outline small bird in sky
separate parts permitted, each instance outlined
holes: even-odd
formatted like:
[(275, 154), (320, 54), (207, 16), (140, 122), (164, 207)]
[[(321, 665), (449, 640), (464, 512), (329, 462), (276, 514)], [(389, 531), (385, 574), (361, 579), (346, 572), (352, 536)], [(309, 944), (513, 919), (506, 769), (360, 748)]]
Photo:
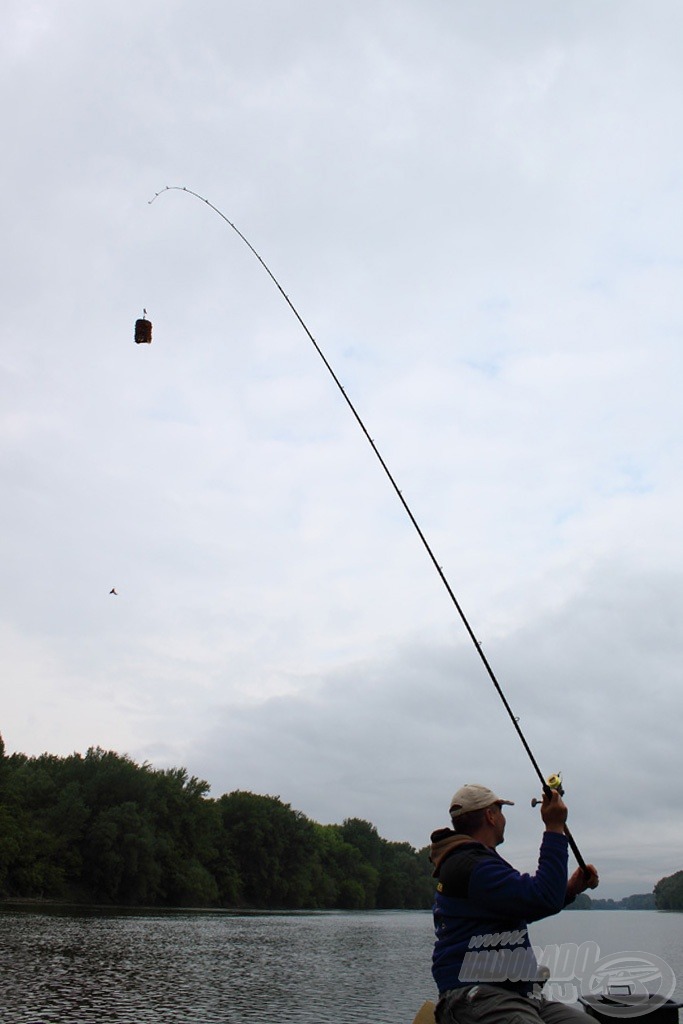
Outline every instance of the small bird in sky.
[(118, 596), (117, 590), (114, 588), (112, 588), (109, 593), (114, 595)]

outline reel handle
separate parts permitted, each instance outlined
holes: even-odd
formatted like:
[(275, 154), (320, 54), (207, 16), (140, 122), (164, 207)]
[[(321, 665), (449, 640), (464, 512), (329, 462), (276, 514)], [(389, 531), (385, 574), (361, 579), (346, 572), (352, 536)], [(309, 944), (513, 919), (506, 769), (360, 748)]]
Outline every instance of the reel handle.
[[(564, 795), (564, 791), (562, 783), (561, 771), (548, 776), (543, 785), (544, 792), (546, 795), (550, 795), (551, 791), (557, 791), (561, 797)], [(531, 802), (531, 806), (534, 807), (543, 802), (542, 799), (532, 798)]]
[[(560, 796), (564, 796), (564, 790), (562, 785), (561, 772), (557, 772), (549, 776), (546, 780), (544, 786), (545, 793), (549, 795), (553, 791), (558, 792)], [(586, 864), (568, 828), (565, 823), (564, 828), (564, 832), (579, 867), (585, 872), (587, 872)], [(531, 805), (533, 808), (542, 803), (542, 799), (532, 798)]]

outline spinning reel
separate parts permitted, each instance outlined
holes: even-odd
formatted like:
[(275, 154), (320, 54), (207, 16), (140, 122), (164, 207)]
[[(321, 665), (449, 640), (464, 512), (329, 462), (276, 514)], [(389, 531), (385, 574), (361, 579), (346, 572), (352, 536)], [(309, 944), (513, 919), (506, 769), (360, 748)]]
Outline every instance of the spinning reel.
[[(552, 774), (546, 779), (546, 785), (549, 790), (556, 791), (561, 796), (565, 793), (562, 784), (561, 772), (556, 773)], [(542, 803), (542, 798), (532, 798), (531, 802), (531, 806), (534, 807)]]

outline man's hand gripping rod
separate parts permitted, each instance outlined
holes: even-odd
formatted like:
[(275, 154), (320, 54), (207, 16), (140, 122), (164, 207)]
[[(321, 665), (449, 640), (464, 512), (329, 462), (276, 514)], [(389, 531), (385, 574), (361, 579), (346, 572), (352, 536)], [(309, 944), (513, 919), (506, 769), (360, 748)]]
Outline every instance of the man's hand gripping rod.
[[(561, 797), (565, 794), (562, 784), (561, 773), (558, 772), (551, 775), (544, 781), (543, 786), (544, 794), (549, 797), (556, 791)], [(565, 822), (564, 827), (564, 832), (578, 865), (585, 874), (589, 874), (586, 864)], [(532, 798), (530, 806), (534, 807), (542, 803), (542, 799)]]

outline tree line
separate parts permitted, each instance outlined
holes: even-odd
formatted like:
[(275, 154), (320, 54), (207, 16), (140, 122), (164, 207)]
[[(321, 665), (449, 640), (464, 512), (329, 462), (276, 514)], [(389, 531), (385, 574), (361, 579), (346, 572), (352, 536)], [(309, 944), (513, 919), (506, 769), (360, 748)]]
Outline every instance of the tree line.
[(121, 754), (96, 747), (70, 756), (7, 754), (0, 736), (0, 898), (34, 898), (135, 906), (192, 906), (267, 909), (422, 909), (432, 905), (434, 888), (427, 848), (417, 852), (410, 844), (383, 840), (371, 822), (347, 818), (341, 825), (319, 825), (276, 797), (237, 791), (212, 799), (206, 782), (188, 774), (185, 768), (155, 769)]
[(663, 877), (655, 886), (654, 891), (655, 901), (657, 909), (664, 910), (683, 910), (683, 869), (670, 876)]
[(609, 898), (603, 899), (591, 897), (586, 893), (582, 893), (575, 897), (574, 901), (567, 906), (567, 910), (683, 910), (683, 871), (679, 871), (672, 875), (665, 877), (656, 883), (652, 892), (635, 894), (616, 900)]
[(597, 899), (589, 897), (587, 893), (580, 894), (567, 909), (616, 910), (652, 910), (683, 910), (683, 869), (659, 880), (651, 893), (635, 894), (616, 901), (612, 899)]
[(647, 910), (656, 909), (655, 894), (653, 893), (635, 894), (616, 900), (610, 898), (600, 899), (589, 897), (587, 893), (579, 894), (575, 899), (566, 909), (573, 910)]

